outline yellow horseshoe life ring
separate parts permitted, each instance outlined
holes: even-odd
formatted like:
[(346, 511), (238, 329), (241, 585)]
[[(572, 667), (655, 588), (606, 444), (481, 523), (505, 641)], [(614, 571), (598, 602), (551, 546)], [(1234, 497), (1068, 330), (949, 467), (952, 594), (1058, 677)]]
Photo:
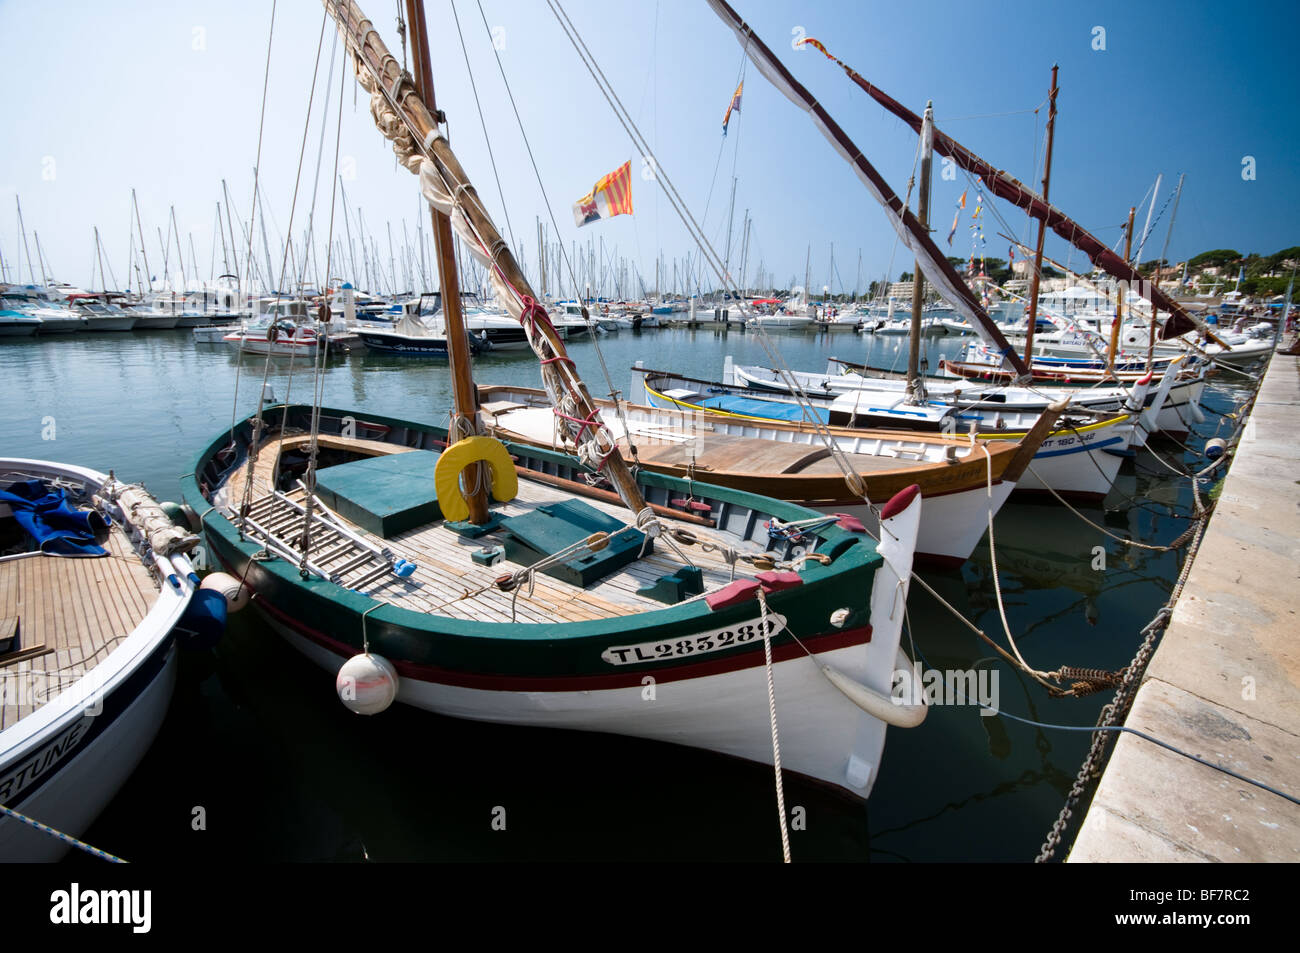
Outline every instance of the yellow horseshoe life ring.
[(479, 435), (462, 439), (451, 445), (441, 453), (435, 465), (434, 482), (440, 508), (445, 519), (452, 521), (463, 521), (469, 517), (470, 511), (461, 489), (459, 479), (461, 473), (466, 467), (478, 462), (487, 463), (491, 473), (491, 490), (493, 498), (499, 502), (508, 502), (518, 495), (518, 480), (514, 464), (504, 444), (495, 438)]

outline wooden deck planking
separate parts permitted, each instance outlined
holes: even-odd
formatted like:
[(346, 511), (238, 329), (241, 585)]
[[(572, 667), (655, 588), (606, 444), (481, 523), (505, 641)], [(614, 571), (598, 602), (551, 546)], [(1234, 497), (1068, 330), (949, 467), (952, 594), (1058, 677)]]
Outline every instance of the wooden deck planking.
[(44, 645), (50, 650), (45, 654), (0, 666), (0, 730), (35, 710), (41, 701), (58, 693), (49, 689), (66, 687), (115, 648), (143, 619), (157, 596), (158, 589), (121, 527), (113, 527), (105, 544), (109, 556), (88, 558), (31, 557), (0, 564), (0, 589), (4, 594), (1, 603), (20, 618), (22, 646)]
[[(524, 568), (507, 560), (490, 567), (471, 562), (470, 552), (480, 545), (501, 541), (493, 533), (469, 546), (443, 523), (421, 526), (383, 541), (345, 520), (348, 527), (417, 565), (414, 574), (405, 580), (389, 575), (365, 587), (364, 594), (391, 604), (466, 620), (511, 621), (513, 608), (517, 620), (540, 623), (558, 621), (578, 622), (663, 608), (664, 604), (637, 593), (683, 564), (676, 552), (660, 540), (654, 553), (604, 578), (588, 591), (543, 574), (536, 575), (531, 597), (524, 586), (519, 593), (503, 592), (491, 585), (497, 576)], [(503, 516), (514, 516), (572, 496), (557, 488), (521, 479), (518, 499), (494, 508)], [(702, 570), (706, 592), (725, 585), (733, 579), (732, 569), (719, 552), (704, 553), (700, 547), (677, 544), (689, 560)], [(269, 495), (278, 460), (277, 438), (267, 438), (252, 471), (254, 502)], [(368, 453), (401, 453), (411, 449), (377, 441), (331, 437), (322, 439), (322, 445)], [(241, 499), (248, 476), (246, 467), (240, 467), (214, 496), (214, 502), (226, 509), (228, 517)], [(631, 514), (619, 504), (583, 498), (590, 506), (623, 522), (632, 522)], [(687, 528), (702, 539), (734, 545), (736, 540), (719, 531), (692, 525)], [(352, 570), (342, 578), (344, 587), (373, 568), (373, 564)], [(302, 527), (301, 517), (278, 535), (287, 539)], [(753, 569), (741, 563), (736, 569), (735, 578), (752, 575)], [(284, 449), (300, 445), (306, 437), (285, 438)], [(744, 551), (758, 554), (762, 548), (752, 543), (741, 544)], [(466, 589), (475, 594), (464, 599)]]

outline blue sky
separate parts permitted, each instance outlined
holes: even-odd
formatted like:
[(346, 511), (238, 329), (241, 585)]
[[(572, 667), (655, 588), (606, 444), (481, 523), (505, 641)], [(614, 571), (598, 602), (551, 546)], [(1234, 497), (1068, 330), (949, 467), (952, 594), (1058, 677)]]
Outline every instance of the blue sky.
[[(1182, 172), (1188, 175), (1168, 254), (1174, 260), (1214, 246), (1266, 253), (1300, 242), (1294, 42), (1300, 17), (1295, 3), (1254, 3), (1246, 12), (1204, 2), (1000, 3), (734, 0), (737, 9), (831, 112), (900, 195), (912, 169), (916, 138), (813, 50), (794, 51), (790, 41), (800, 27), (917, 113), (932, 98), (940, 127), (991, 161), (1037, 186), (1045, 100), (1052, 64), (1059, 64), (1061, 88), (1051, 198), (1105, 241), (1115, 242), (1130, 205), (1138, 205), (1162, 172), (1158, 214)], [(130, 188), (137, 189), (153, 272), (161, 273), (158, 227), (165, 230), (172, 205), (186, 246), (192, 234), (202, 276), (209, 273), (215, 208), (225, 178), (239, 216), (248, 217), (271, 2), (266, 0), (173, 3), (0, 0), (0, 35), (8, 37), (4, 100), (5, 147), (0, 153), (0, 250), (12, 269), (18, 250), (14, 194), (59, 279), (87, 284), (93, 260), (92, 226), (98, 225), (119, 285), (126, 284)], [(696, 0), (566, 0), (565, 7), (697, 217), (708, 208), (706, 231), (721, 244), (732, 171), (737, 175), (736, 232), (745, 209), (753, 216), (751, 270), (760, 258), (781, 284), (802, 278), (809, 245), (813, 288), (826, 284), (834, 244), (837, 288), (853, 286), (860, 248), (863, 280), (911, 269), (877, 205), (802, 114), (748, 68), (741, 114), (723, 144), (720, 122), (741, 70), (741, 49), (704, 3)], [(601, 175), (638, 156), (542, 0), (482, 0), (565, 243), (601, 239), (652, 276), (657, 249), (671, 262), (694, 250), (666, 201), (638, 176), (634, 181), (635, 214), (575, 230), (568, 207)], [(311, 0), (280, 0), (276, 17), (262, 164), (272, 249), (287, 225), (323, 8)], [(517, 241), (535, 262), (535, 219), (546, 214), (475, 0), (455, 0)], [(349, 76), (344, 97), (341, 153), (349, 163), (348, 195), (387, 255), (387, 224), (413, 236), (419, 211), (414, 177), (395, 166)], [(449, 0), (427, 0), (439, 104), (449, 114), (452, 142), (504, 233), (506, 225)], [(932, 220), (942, 247), (963, 182), (935, 180)], [(309, 135), (295, 231), (301, 233), (316, 163), (323, 79)], [(363, 0), (365, 10), (397, 52), (394, 0)], [(328, 216), (332, 108), (316, 221)], [(987, 255), (1007, 258), (1001, 223), (987, 216)], [(1001, 204), (998, 209), (1019, 238), (1033, 235), (1022, 212)], [(1158, 257), (1170, 211), (1166, 206), (1143, 258)], [(1082, 259), (1051, 238), (1047, 253), (1078, 266)], [(971, 240), (964, 220), (950, 253), (968, 255)], [(335, 33), (327, 26), (320, 66), (326, 70)], [(1255, 179), (1241, 177), (1246, 156), (1254, 157)], [(1105, 29), (1105, 50), (1093, 50), (1096, 26)], [(337, 107), (339, 62), (329, 94)]]

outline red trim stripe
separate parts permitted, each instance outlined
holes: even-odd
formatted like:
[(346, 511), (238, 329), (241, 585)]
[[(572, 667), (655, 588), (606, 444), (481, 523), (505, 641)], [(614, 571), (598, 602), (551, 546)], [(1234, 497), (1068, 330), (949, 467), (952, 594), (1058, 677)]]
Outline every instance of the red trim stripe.
[[(641, 668), (631, 671), (612, 671), (607, 674), (571, 676), (519, 676), (460, 672), (426, 664), (389, 659), (402, 677), (430, 683), (483, 690), (553, 692), (615, 689), (641, 686), (643, 677), (650, 674), (659, 683), (705, 677), (760, 667), (764, 664), (761, 640), (752, 651), (704, 661), (654, 668)], [(358, 653), (356, 647), (336, 639), (299, 621), (265, 600), (254, 599), (257, 607), (291, 630), (345, 660)], [(870, 625), (803, 638), (802, 642), (815, 652), (826, 652), (870, 642), (872, 631)], [(805, 654), (797, 644), (791, 642), (773, 647), (773, 662), (789, 661)]]

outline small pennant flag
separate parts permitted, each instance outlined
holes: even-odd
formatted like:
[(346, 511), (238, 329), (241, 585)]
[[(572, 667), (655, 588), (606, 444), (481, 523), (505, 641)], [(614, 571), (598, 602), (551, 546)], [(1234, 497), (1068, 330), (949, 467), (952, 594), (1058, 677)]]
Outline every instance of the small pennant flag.
[(960, 211), (964, 209), (966, 204), (966, 191), (963, 192), (957, 204), (957, 211), (954, 215), (953, 223), (948, 236), (948, 245), (952, 245), (953, 238), (957, 229), (960, 216)]
[(799, 45), (806, 44), (812, 46), (830, 59), (837, 59), (830, 54), (822, 43), (814, 38), (810, 37), (804, 37), (799, 41)]
[(573, 212), (575, 224), (580, 227), (601, 219), (623, 214), (633, 214), (630, 164), (630, 160), (616, 170), (599, 179), (592, 191), (573, 204)]
[(1009, 246), (1009, 262), (1015, 262), (1015, 246)]
[(724, 116), (723, 127), (723, 132), (724, 138), (727, 133), (729, 121), (733, 110), (738, 113), (740, 112), (741, 103), (743, 88), (743, 79), (735, 91)]

